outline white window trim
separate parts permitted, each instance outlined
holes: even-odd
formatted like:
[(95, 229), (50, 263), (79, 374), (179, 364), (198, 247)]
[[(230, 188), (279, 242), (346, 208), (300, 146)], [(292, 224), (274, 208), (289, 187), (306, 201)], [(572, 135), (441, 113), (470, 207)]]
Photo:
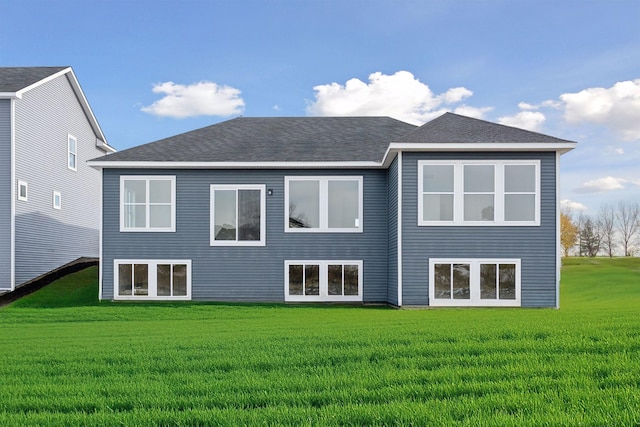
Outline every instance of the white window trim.
[[(285, 278), (284, 289), (285, 302), (363, 302), (363, 260), (286, 260), (284, 263), (284, 273)], [(339, 296), (335, 295), (328, 295), (328, 265), (358, 265), (358, 295)], [(320, 283), (319, 295), (289, 295), (289, 265), (319, 265), (319, 275)]]
[[(53, 191), (52, 200), (52, 205), (53, 209), (60, 210), (61, 210), (61, 193), (58, 191)], [(56, 198), (57, 196), (58, 203), (56, 203)]]
[[(288, 233), (315, 233), (319, 232), (324, 233), (363, 233), (363, 195), (364, 191), (363, 184), (363, 176), (355, 176), (343, 175), (341, 176), (285, 176), (285, 192), (284, 215), (284, 231)], [(328, 181), (358, 181), (359, 185), (359, 189), (358, 226), (353, 228), (328, 228)], [(320, 199), (319, 204), (319, 228), (289, 228), (289, 181), (319, 181), (319, 195)]]
[[(265, 197), (266, 185), (259, 185), (243, 184), (239, 185), (227, 184), (222, 185), (212, 184), (210, 187), (210, 246), (266, 246), (266, 199)], [(216, 190), (260, 190), (260, 241), (245, 241), (215, 240), (214, 217), (215, 199), (213, 195)], [(236, 222), (238, 217), (237, 206), (237, 197), (236, 200)]]
[[(169, 175), (122, 175), (120, 178), (120, 232), (175, 232), (176, 226), (176, 177)], [(149, 180), (166, 180), (171, 181), (171, 226), (162, 228), (156, 227), (150, 227), (149, 190)], [(146, 180), (146, 195), (147, 199), (145, 203), (146, 209), (146, 227), (125, 227), (125, 212), (124, 208), (125, 202), (125, 197), (124, 182), (127, 180)]]
[[(459, 307), (463, 306), (482, 307), (517, 307), (521, 306), (521, 259), (473, 258), (431, 258), (429, 261), (429, 306), (440, 306)], [(512, 300), (486, 299), (480, 299), (480, 264), (515, 264), (516, 272), (516, 298)], [(458, 299), (435, 299), (434, 264), (470, 264), (470, 299), (466, 300)]]
[[(77, 138), (70, 134), (68, 134), (68, 144), (67, 163), (68, 169), (75, 171), (77, 171), (78, 159), (77, 153), (78, 151), (78, 147)], [(74, 156), (74, 164), (73, 168), (70, 164), (69, 159), (70, 154)], [(71, 151), (71, 141), (72, 139), (75, 143), (75, 151)]]
[[(191, 260), (176, 260), (172, 259), (160, 260), (155, 259), (151, 260), (145, 259), (114, 259), (113, 280), (114, 285), (113, 290), (113, 300), (151, 300), (162, 301), (191, 300), (192, 277)], [(182, 264), (186, 265), (187, 271), (187, 292), (186, 296), (157, 296), (157, 280), (156, 273), (158, 264), (172, 264), (170, 265)], [(122, 296), (118, 295), (119, 285), (119, 264), (147, 264), (149, 273), (148, 282), (148, 296), (132, 295)]]
[[(540, 160), (502, 160), (498, 161), (478, 160), (419, 160), (418, 165), (418, 226), (540, 226), (540, 207), (541, 187)], [(453, 209), (454, 217), (453, 221), (423, 221), (423, 165), (452, 165), (454, 169), (454, 196)], [(493, 165), (495, 173), (494, 178), (495, 182), (494, 191), (494, 221), (464, 221), (464, 165)], [(533, 221), (504, 221), (504, 200), (505, 194), (525, 194), (523, 193), (505, 193), (504, 186), (504, 170), (507, 165), (530, 165), (535, 166), (535, 209)]]
[[(17, 199), (20, 201), (28, 201), (28, 192), (29, 194), (28, 188), (28, 184), (26, 181), (18, 180), (17, 183)], [(25, 197), (21, 196), (21, 187), (25, 187)]]

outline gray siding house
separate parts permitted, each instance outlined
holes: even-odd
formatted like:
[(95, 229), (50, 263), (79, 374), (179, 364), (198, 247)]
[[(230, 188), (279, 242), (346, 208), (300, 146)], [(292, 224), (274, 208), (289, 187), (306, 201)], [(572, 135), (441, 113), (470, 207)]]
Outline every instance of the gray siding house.
[(420, 127), (385, 117), (238, 118), (92, 160), (88, 163), (103, 172), (100, 300), (182, 300), (386, 303), (395, 306), (495, 306), (558, 307), (559, 249), (558, 175), (560, 154), (575, 148), (574, 142), (458, 115), (449, 112)]
[(20, 285), (81, 257), (98, 257), (100, 220), (99, 214), (101, 183), (100, 173), (86, 164), (87, 160), (115, 151), (108, 145), (74, 74), (70, 67), (0, 67), (0, 291), (11, 291)]

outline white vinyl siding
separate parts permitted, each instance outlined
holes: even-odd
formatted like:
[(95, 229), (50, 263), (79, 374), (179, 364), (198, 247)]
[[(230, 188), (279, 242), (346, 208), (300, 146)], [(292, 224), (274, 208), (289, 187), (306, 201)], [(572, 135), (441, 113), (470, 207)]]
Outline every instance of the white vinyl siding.
[(540, 226), (540, 162), (536, 160), (474, 161), (424, 160), (418, 162), (418, 226), (435, 226), (460, 225), (469, 226), (486, 225)]

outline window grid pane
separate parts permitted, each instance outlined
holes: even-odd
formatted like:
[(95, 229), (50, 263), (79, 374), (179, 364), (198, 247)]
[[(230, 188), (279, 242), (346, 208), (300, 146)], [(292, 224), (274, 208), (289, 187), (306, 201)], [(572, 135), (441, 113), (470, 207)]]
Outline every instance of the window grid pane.
[(171, 264), (158, 264), (156, 269), (157, 291), (158, 296), (171, 296)]
[(343, 265), (328, 265), (328, 295), (343, 295)]
[(344, 265), (344, 295), (351, 296), (357, 296), (359, 293), (359, 265)]
[(289, 180), (289, 204), (288, 208), (289, 220), (288, 224), (289, 228), (320, 228), (320, 182), (317, 180)]
[(422, 217), (423, 221), (454, 221), (454, 165), (422, 165), (422, 172), (423, 173), (422, 180)]
[(319, 275), (319, 265), (315, 264), (310, 265), (305, 265), (305, 278), (304, 283), (305, 291), (305, 295), (319, 295), (320, 278)]
[(451, 264), (434, 264), (434, 276), (435, 298), (444, 299), (451, 299)]
[(497, 271), (496, 264), (480, 264), (480, 299), (497, 299)]
[(173, 296), (187, 296), (187, 264), (177, 264), (173, 266), (173, 273), (172, 277), (173, 287)]
[(132, 295), (133, 283), (132, 279), (133, 273), (131, 264), (120, 264), (118, 270), (118, 295), (125, 296)]
[(508, 299), (512, 300), (516, 298), (515, 292), (516, 286), (516, 266), (513, 264), (499, 264), (499, 300)]
[(452, 269), (452, 293), (453, 299), (470, 299), (470, 264), (453, 264)]
[(357, 228), (359, 217), (359, 182), (355, 180), (328, 180), (328, 228)]
[(236, 212), (237, 208), (236, 203), (236, 190), (214, 190), (214, 232), (215, 240), (228, 240), (235, 241), (237, 237)]
[(240, 189), (237, 194), (238, 228), (238, 240), (243, 241), (260, 241), (261, 235), (260, 225), (261, 223), (261, 190), (244, 190)]
[(303, 295), (303, 291), (304, 275), (303, 265), (289, 265), (289, 295)]
[(134, 295), (147, 296), (148, 294), (148, 264), (134, 264)]

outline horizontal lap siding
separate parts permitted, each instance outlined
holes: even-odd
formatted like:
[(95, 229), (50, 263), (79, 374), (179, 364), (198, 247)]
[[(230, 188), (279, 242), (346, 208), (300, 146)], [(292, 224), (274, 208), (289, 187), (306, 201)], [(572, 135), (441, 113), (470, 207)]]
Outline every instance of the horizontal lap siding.
[[(16, 103), (16, 178), (28, 182), (28, 201), (16, 201), (16, 283), (20, 284), (80, 257), (97, 257), (99, 244), (100, 172), (86, 165), (87, 160), (105, 154), (95, 146), (96, 136), (66, 76), (61, 76), (27, 92)], [(77, 138), (77, 172), (67, 168), (67, 147), (68, 133)], [(53, 191), (60, 191), (62, 209), (58, 210), (52, 208)]]
[(11, 211), (12, 193), (11, 189), (13, 184), (11, 174), (11, 100), (1, 98), (0, 103), (0, 290), (5, 289), (11, 289)]
[[(428, 305), (428, 266), (430, 258), (521, 258), (521, 270), (522, 306), (541, 307), (553, 307), (556, 303), (556, 200), (555, 153), (488, 153), (484, 154), (470, 153), (403, 153), (403, 305)], [(541, 159), (541, 225), (532, 227), (487, 226), (483, 227), (417, 227), (418, 177), (417, 160), (446, 160), (524, 160)]]
[(391, 164), (387, 173), (387, 180), (388, 184), (387, 188), (388, 206), (388, 285), (387, 301), (391, 304), (398, 305), (398, 250), (398, 184), (398, 159), (396, 158)]
[[(361, 172), (342, 171), (224, 170), (116, 170), (105, 169), (104, 174), (103, 214), (104, 218), (103, 243), (103, 299), (113, 299), (113, 259), (192, 259), (192, 297), (196, 300), (241, 301), (284, 301), (284, 260), (363, 260), (364, 300), (368, 302), (387, 301), (387, 237), (386, 172), (373, 170)], [(320, 175), (363, 175), (364, 196), (363, 233), (284, 233), (284, 177), (295, 175), (315, 176)], [(210, 247), (210, 184), (263, 184), (274, 193), (266, 196), (266, 247)], [(176, 233), (119, 232), (119, 195), (120, 175), (176, 175)]]

